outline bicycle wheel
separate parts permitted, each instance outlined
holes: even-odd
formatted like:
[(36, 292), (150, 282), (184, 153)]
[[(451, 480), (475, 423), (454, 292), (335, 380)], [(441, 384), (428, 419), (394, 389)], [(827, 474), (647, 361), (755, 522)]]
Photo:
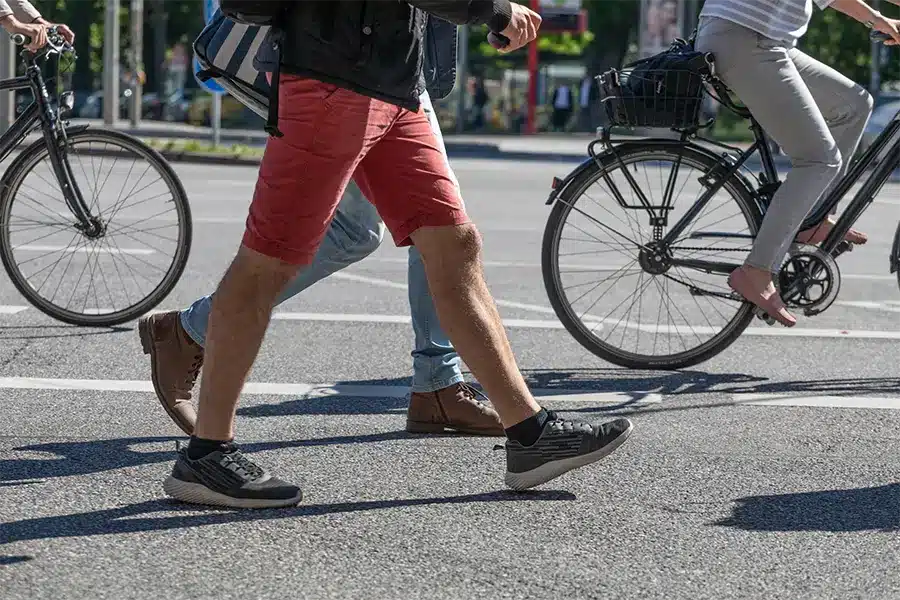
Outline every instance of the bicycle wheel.
[[(721, 352), (737, 339), (753, 318), (752, 304), (732, 298), (725, 276), (669, 264), (672, 258), (712, 260), (740, 265), (749, 251), (762, 217), (748, 189), (738, 177), (728, 179), (670, 246), (649, 251), (706, 191), (699, 179), (717, 167), (716, 159), (691, 147), (671, 145), (621, 147), (601, 155), (577, 177), (555, 203), (546, 225), (542, 245), (542, 266), (545, 288), (558, 318), (581, 345), (600, 358), (620, 366), (642, 369), (679, 369), (700, 363)], [(654, 223), (629, 181), (636, 183), (653, 206), (670, 207), (662, 221)], [(569, 251), (570, 243), (585, 247)]]
[(99, 129), (71, 132), (63, 152), (74, 180), (92, 214), (103, 225), (101, 234), (86, 236), (68, 207), (52, 167), (48, 146), (38, 142), (25, 150), (5, 178), (7, 186), (0, 202), (0, 259), (17, 290), (40, 311), (62, 322), (84, 326), (112, 326), (132, 320), (155, 308), (173, 290), (187, 263), (192, 237), (192, 221), (187, 197), (179, 178), (161, 155), (138, 140), (120, 132)]

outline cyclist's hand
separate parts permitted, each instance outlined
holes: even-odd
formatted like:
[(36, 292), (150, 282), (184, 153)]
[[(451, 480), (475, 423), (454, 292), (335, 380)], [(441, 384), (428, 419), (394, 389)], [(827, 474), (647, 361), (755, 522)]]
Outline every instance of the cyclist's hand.
[(885, 45), (893, 46), (900, 45), (900, 20), (887, 18), (881, 18), (874, 25), (874, 29), (883, 33), (891, 36), (892, 39), (884, 41)]
[(70, 45), (74, 44), (74, 40), (75, 36), (74, 32), (65, 24), (56, 24), (57, 31), (63, 38)]
[(499, 50), (500, 52), (505, 53), (511, 52), (531, 42), (535, 39), (542, 20), (538, 14), (526, 7), (513, 1), (510, 5), (512, 9), (511, 19), (509, 25), (500, 33), (509, 40), (509, 44)]

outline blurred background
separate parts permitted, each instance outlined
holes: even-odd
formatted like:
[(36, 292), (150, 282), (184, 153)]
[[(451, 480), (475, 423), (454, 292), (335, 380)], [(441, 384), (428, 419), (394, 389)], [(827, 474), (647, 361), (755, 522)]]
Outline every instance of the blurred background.
[[(605, 122), (593, 76), (666, 48), (674, 37), (687, 37), (695, 26), (703, 0), (525, 0), (544, 15), (543, 31), (533, 51), (524, 49), (502, 56), (485, 42), (485, 27), (472, 27), (459, 31), (464, 50), (460, 53), (459, 82), (452, 95), (436, 103), (445, 133), (507, 134), (593, 132)], [(77, 60), (60, 71), (58, 85), (76, 91), (75, 117), (103, 119), (109, 124), (122, 119), (210, 126), (215, 118), (212, 97), (194, 78), (191, 43), (203, 26), (212, 0), (37, 0), (33, 2), (49, 21), (68, 23), (76, 33)], [(869, 88), (878, 100), (873, 125), (887, 120), (900, 109), (900, 51), (871, 44), (866, 28), (832, 10), (816, 10), (809, 32), (802, 41), (801, 48)], [(225, 129), (260, 129), (262, 120), (226, 94), (221, 100), (221, 127)], [(740, 127), (725, 114), (709, 134), (722, 140), (739, 141), (750, 136), (746, 126)], [(900, 17), (900, 9), (891, 3), (872, 1), (887, 15)], [(14, 100), (19, 109), (29, 100), (27, 91)], [(21, 61), (3, 61), (5, 67), (21, 69)], [(117, 111), (103, 108), (113, 95)], [(4, 42), (4, 54), (11, 57), (13, 50)], [(141, 114), (131, 115), (132, 99)]]

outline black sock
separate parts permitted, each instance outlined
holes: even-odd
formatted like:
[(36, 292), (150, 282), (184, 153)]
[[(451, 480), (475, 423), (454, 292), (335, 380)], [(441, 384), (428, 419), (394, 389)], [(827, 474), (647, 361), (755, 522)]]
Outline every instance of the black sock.
[(549, 416), (547, 411), (542, 408), (538, 413), (504, 430), (509, 440), (518, 442), (525, 446), (533, 445), (538, 439)]
[(231, 440), (222, 441), (220, 440), (212, 440), (200, 438), (192, 435), (190, 438), (187, 450), (188, 456), (191, 460), (197, 460), (215, 451), (225, 449), (230, 445)]

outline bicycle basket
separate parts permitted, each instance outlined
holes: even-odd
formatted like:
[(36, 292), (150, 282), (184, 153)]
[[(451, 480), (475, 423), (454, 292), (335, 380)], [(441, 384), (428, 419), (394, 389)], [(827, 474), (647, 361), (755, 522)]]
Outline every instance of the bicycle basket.
[(698, 125), (703, 93), (703, 76), (694, 70), (683, 68), (650, 69), (644, 68), (618, 70), (613, 69), (597, 77), (601, 90), (601, 98), (611, 126), (659, 128), (690, 128)]

